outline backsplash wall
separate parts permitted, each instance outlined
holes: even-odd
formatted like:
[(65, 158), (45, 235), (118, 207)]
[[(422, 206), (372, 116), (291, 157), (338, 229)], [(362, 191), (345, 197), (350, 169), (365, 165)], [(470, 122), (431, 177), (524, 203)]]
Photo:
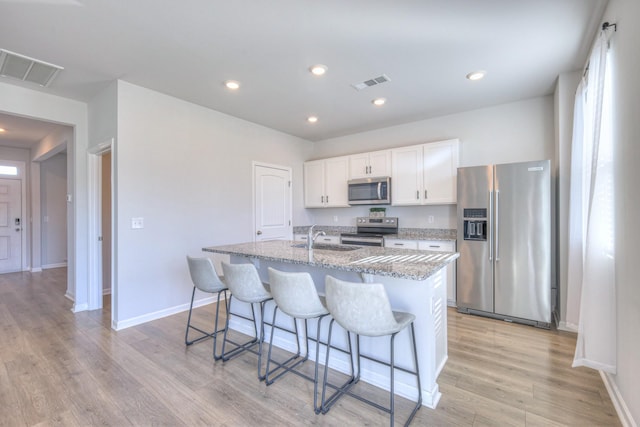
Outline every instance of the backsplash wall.
[[(388, 206), (379, 206), (386, 208), (386, 216), (395, 217), (399, 217), (399, 224), (400, 228), (421, 228), (456, 229), (456, 205), (435, 205), (433, 206), (408, 206), (404, 207)], [(355, 218), (362, 216), (368, 216), (370, 206), (354, 206), (346, 208), (305, 209), (309, 216), (315, 224), (323, 225), (356, 226)], [(430, 216), (433, 216), (433, 222), (429, 222)], [(301, 226), (310, 224), (294, 224)]]

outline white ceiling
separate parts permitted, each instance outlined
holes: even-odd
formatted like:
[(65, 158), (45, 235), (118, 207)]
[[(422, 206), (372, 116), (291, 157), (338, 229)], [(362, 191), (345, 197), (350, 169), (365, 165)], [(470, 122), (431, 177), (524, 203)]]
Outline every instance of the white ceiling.
[[(0, 47), (64, 67), (51, 86), (40, 90), (86, 102), (117, 78), (313, 141), (419, 120), (552, 93), (557, 74), (583, 68), (588, 46), (600, 23), (606, 0), (243, 0), (226, 1), (206, 0), (0, 0)], [(385, 73), (392, 81), (359, 91), (349, 86)], [(327, 74), (320, 78), (310, 75), (308, 67), (318, 62), (328, 66)], [(484, 81), (472, 82), (464, 78), (467, 73), (480, 69), (488, 71)], [(227, 79), (240, 80), (242, 88), (230, 93), (222, 84)], [(382, 108), (373, 107), (371, 99), (385, 97), (388, 103)], [(319, 121), (312, 125), (305, 121), (308, 114), (318, 115)], [(0, 77), (0, 81), (14, 83), (18, 81)]]

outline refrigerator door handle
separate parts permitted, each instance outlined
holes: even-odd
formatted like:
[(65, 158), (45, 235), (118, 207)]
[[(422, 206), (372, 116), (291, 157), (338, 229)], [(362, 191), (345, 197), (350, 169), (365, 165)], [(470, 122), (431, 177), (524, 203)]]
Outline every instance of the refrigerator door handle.
[[(493, 260), (493, 234), (491, 229), (487, 230), (487, 231), (489, 235), (489, 261), (492, 262)], [(489, 223), (491, 223), (493, 215), (493, 191), (489, 191)]]
[(495, 196), (496, 200), (495, 209), (495, 258), (496, 262), (500, 261), (499, 250), (499, 197), (500, 191), (496, 189)]

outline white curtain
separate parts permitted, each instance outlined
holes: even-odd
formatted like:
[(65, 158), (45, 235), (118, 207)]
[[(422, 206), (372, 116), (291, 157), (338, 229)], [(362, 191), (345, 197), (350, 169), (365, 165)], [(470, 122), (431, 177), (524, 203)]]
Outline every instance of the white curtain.
[(589, 61), (588, 67), (576, 93), (571, 161), (569, 229), (567, 325), (577, 325), (578, 336), (573, 366), (585, 366), (612, 373), (616, 373), (616, 321), (613, 199), (614, 195), (611, 114), (611, 88), (609, 67), (607, 63), (608, 35), (603, 30), (595, 42)]

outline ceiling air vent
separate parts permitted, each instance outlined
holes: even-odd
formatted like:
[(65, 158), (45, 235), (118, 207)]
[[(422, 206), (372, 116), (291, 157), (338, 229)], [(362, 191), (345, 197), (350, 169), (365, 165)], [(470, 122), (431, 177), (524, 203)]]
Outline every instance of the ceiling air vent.
[(383, 74), (383, 75), (362, 82), (351, 84), (352, 87), (359, 91), (369, 87), (384, 83), (390, 81), (389, 77)]
[(63, 67), (58, 66), (41, 61), (22, 55), (2, 49), (0, 49), (0, 76), (13, 78), (28, 82), (35, 83), (45, 87), (49, 85), (54, 78)]

